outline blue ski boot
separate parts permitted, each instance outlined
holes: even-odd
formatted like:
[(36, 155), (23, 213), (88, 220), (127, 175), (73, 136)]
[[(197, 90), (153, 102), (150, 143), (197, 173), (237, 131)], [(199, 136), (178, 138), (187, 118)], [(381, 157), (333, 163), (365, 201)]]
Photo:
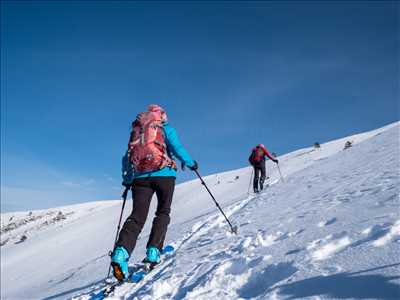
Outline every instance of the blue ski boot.
[(124, 247), (120, 246), (113, 251), (113, 252), (111, 256), (111, 265), (113, 269), (113, 273), (115, 278), (119, 281), (122, 281), (129, 276), (128, 265), (129, 255), (127, 251)]
[(160, 258), (160, 252), (158, 248), (153, 246), (149, 246), (151, 247), (147, 248), (146, 255), (146, 261), (152, 263), (152, 264), (156, 264), (160, 263), (161, 259)]

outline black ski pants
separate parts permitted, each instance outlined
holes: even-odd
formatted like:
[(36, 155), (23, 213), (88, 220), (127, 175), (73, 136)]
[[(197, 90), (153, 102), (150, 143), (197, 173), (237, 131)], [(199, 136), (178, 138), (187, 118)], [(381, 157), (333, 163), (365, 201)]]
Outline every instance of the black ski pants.
[(175, 177), (151, 177), (134, 179), (132, 186), (133, 194), (133, 207), (132, 212), (125, 222), (120, 232), (116, 246), (122, 246), (127, 250), (130, 255), (134, 249), (139, 235), (146, 221), (152, 197), (155, 191), (157, 197), (158, 203), (151, 231), (147, 245), (147, 247), (152, 246), (157, 247), (161, 251), (163, 247), (168, 225), (170, 222), (170, 217), (171, 205), (175, 184)]
[[(254, 169), (254, 174), (253, 187), (255, 191), (257, 190), (261, 190), (263, 189), (263, 185), (266, 178), (266, 170), (265, 161), (258, 163), (253, 165)], [(260, 175), (261, 173), (261, 177)]]

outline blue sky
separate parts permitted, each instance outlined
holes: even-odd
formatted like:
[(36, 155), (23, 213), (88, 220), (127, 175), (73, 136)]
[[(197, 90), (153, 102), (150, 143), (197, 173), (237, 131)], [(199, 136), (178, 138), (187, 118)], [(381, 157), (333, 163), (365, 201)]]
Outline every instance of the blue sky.
[[(155, 2), (1, 1), (1, 202), (3, 211), (47, 207), (103, 199), (118, 199), (121, 191), (120, 160), (126, 148), (131, 120), (150, 103), (158, 103), (164, 107), (183, 144), (199, 163), (201, 172), (205, 175), (246, 166), (250, 147), (263, 142), (269, 150), (281, 154), (303, 147), (379, 127), (399, 120), (399, 4), (395, 2), (299, 2)], [(179, 173), (178, 182), (194, 178), (190, 171)]]

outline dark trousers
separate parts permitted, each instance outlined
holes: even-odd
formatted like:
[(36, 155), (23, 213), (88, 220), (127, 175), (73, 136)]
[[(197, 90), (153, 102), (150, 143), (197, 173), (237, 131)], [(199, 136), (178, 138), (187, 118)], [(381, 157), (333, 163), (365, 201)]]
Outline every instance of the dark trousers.
[[(253, 165), (254, 169), (254, 174), (253, 187), (255, 191), (257, 190), (261, 190), (263, 189), (263, 185), (266, 178), (266, 173), (265, 162), (261, 162), (257, 164), (255, 164)], [(260, 175), (261, 173), (261, 177)]]
[(147, 247), (152, 246), (156, 247), (162, 250), (170, 218), (171, 205), (175, 184), (175, 177), (150, 177), (134, 179), (132, 187), (133, 191), (133, 207), (132, 212), (125, 222), (120, 232), (117, 246), (122, 246), (127, 250), (130, 255), (135, 247), (137, 239), (146, 221), (152, 197), (155, 191), (157, 197), (158, 203), (151, 231), (147, 245)]

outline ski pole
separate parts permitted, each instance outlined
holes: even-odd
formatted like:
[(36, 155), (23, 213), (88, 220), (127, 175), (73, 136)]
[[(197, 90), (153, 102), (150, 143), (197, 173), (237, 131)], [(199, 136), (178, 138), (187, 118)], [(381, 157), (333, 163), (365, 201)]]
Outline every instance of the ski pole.
[[(117, 242), (118, 236), (120, 229), (121, 222), (125, 205), (127, 197), (130, 188), (131, 187), (127, 186), (124, 191), (122, 195), (123, 201), (122, 207), (119, 219), (119, 221), (117, 229), (116, 236), (113, 248), (114, 249)], [(107, 273), (107, 278), (110, 276), (111, 266), (112, 265), (109, 265), (108, 274)], [(111, 256), (111, 251), (109, 252), (110, 256)]]
[(249, 184), (248, 189), (247, 195), (248, 194), (249, 196), (250, 192), (250, 189), (253, 175), (254, 169), (253, 167), (252, 170)]
[(283, 183), (284, 181), (279, 165), (279, 163), (277, 163), (277, 167), (282, 181)]
[(232, 226), (232, 225), (227, 217), (214, 197), (206, 184), (203, 179), (200, 175), (198, 171), (195, 169), (194, 171), (200, 180), (202, 184), (206, 189), (210, 195), (216, 205), (228, 223), (231, 229), (232, 233), (238, 234), (237, 233), (237, 226)]

